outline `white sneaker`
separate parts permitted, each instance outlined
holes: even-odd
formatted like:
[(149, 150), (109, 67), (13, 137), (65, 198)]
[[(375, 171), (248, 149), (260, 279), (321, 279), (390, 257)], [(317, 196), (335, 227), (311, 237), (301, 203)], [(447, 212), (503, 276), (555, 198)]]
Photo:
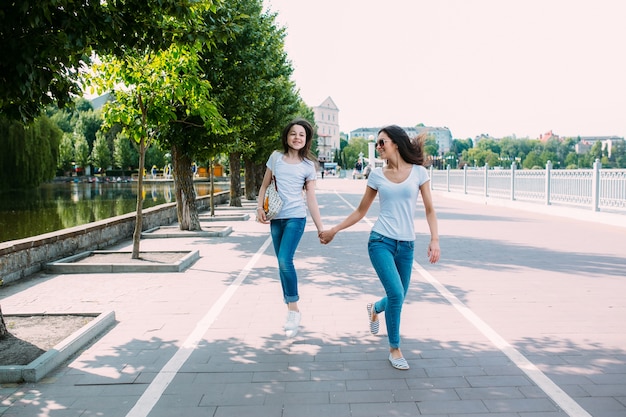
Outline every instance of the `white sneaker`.
[(301, 313), (296, 311), (289, 310), (288, 313), (286, 322), (284, 326), (285, 331), (293, 331), (295, 330), (297, 332), (300, 323), (301, 317)]

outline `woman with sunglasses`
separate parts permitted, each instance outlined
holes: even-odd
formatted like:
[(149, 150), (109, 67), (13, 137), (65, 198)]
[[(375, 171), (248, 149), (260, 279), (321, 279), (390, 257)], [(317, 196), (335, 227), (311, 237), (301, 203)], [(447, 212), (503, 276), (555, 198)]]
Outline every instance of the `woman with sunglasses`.
[(423, 144), (426, 136), (420, 135), (412, 141), (403, 129), (395, 125), (382, 127), (378, 134), (377, 148), (381, 159), (386, 160), (385, 167), (373, 169), (368, 177), (366, 190), (357, 209), (339, 224), (319, 234), (322, 245), (332, 241), (336, 233), (353, 225), (362, 219), (367, 213), (377, 194), (379, 195), (380, 213), (371, 231), (368, 243), (368, 251), (371, 262), (384, 288), (386, 296), (374, 302), (366, 304), (371, 334), (377, 334), (379, 327), (378, 315), (384, 311), (390, 349), (389, 361), (394, 368), (407, 371), (409, 366), (400, 349), (400, 325), (401, 311), (409, 286), (414, 254), (414, 220), (417, 198), (421, 194), (431, 238), (427, 250), (427, 257), (431, 263), (436, 263), (440, 257), (440, 253), (437, 218), (433, 205), (428, 173), (424, 165)]

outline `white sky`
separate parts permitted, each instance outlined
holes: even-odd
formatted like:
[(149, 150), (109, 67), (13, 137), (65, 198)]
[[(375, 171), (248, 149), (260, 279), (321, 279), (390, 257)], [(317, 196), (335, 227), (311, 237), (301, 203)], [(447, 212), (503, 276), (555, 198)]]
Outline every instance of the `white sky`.
[(278, 24), (287, 29), (286, 49), (295, 70), (293, 77), (302, 97), (309, 106), (317, 106), (329, 95), (339, 108), (340, 130), (346, 133), (360, 127), (378, 127), (386, 124), (444, 126), (451, 130), (453, 137), (463, 139), (485, 133), (497, 137), (512, 135), (534, 138), (550, 130), (561, 136), (626, 135), (626, 0), (263, 0), (277, 15)]

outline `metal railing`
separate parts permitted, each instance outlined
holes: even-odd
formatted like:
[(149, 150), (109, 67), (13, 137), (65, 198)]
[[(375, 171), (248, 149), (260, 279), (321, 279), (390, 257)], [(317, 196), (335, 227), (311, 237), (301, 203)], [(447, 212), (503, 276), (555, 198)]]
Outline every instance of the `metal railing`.
[(555, 204), (598, 211), (608, 211), (626, 214), (626, 169), (602, 169), (600, 161), (596, 160), (592, 169), (554, 170), (549, 160), (544, 170), (519, 170), (514, 163), (510, 169), (490, 169), (488, 165), (478, 169), (470, 168), (466, 165), (463, 170), (452, 170), (449, 165), (446, 170), (430, 169), (431, 189), (436, 190), (528, 202), (540, 203), (548, 205)]

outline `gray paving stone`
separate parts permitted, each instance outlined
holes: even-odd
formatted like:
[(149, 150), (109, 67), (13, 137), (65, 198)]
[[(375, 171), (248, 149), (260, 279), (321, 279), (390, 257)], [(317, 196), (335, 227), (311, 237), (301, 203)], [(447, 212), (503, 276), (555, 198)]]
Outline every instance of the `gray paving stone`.
[(352, 417), (350, 406), (346, 404), (285, 404), (282, 417), (320, 417), (324, 416), (341, 417)]
[(468, 400), (446, 401), (429, 400), (417, 403), (420, 414), (456, 414), (463, 413), (467, 414), (476, 413), (482, 413), (486, 416), (489, 412), (482, 400)]
[(399, 403), (368, 403), (364, 404), (360, 403), (356, 403), (350, 404), (350, 409), (353, 417), (385, 417), (389, 416), (408, 417), (412, 417), (420, 415), (420, 411), (415, 403), (405, 402)]
[(266, 406), (258, 407), (260, 406), (241, 406), (237, 405), (231, 406), (224, 405), (216, 408), (214, 414), (208, 414), (214, 417), (283, 417), (283, 409), (282, 405)]
[(483, 399), (483, 402), (490, 412), (514, 412), (518, 413), (537, 412), (546, 412), (557, 411), (558, 409), (553, 402), (547, 399), (540, 399), (536, 398), (528, 399)]

